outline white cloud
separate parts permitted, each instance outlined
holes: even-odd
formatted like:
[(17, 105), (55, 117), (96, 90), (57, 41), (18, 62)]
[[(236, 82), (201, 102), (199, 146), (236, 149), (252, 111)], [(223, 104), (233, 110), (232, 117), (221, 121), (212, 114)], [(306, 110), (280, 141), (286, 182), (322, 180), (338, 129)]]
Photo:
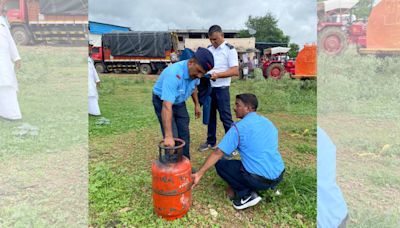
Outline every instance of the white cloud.
[(316, 25), (317, 21), (316, 12), (316, 1), (310, 0), (300, 0), (296, 1), (290, 0), (279, 1), (269, 0), (249, 0), (245, 1), (235, 0), (221, 0), (217, 1), (205, 0), (171, 0), (167, 1), (149, 0), (115, 0), (111, 1), (99, 0), (89, 0), (89, 20), (131, 27), (133, 30), (150, 31), (164, 31), (168, 29), (207, 29), (214, 24), (218, 24), (224, 29), (244, 29), (246, 21), (249, 15), (256, 16), (262, 16), (271, 11), (278, 21), (278, 25), (283, 31), (287, 35), (291, 36), (291, 41), (300, 44), (316, 42)]

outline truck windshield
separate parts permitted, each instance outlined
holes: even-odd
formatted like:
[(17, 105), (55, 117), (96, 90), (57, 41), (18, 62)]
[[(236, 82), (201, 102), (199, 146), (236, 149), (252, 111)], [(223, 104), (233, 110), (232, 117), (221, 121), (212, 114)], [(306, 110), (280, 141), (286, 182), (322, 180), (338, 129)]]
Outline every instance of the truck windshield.
[(8, 10), (13, 9), (17, 9), (21, 8), (19, 6), (19, 1), (7, 1), (4, 8)]

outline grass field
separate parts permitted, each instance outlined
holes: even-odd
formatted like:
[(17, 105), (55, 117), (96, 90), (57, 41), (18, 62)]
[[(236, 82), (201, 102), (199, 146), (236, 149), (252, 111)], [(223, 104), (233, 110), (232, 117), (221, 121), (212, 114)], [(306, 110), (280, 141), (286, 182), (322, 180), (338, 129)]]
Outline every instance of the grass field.
[(84, 226), (87, 222), (87, 126), (87, 68), (86, 49), (77, 47), (22, 46), (18, 47), (22, 60), (22, 67), (17, 73), (19, 88), (18, 98), (22, 114), (22, 120), (12, 122), (0, 118), (0, 227), (71, 227)]
[(318, 124), (325, 129), (332, 138), (337, 147), (337, 178), (345, 197), (349, 210), (349, 227), (400, 227), (400, 143), (400, 95), (399, 91), (400, 79), (398, 68), (400, 61), (400, 57), (377, 58), (373, 56), (359, 56), (355, 49), (350, 48), (344, 55), (337, 57), (319, 56), (318, 105)]
[[(270, 80), (250, 80), (244, 81), (234, 80), (231, 87), (231, 103), (236, 94), (244, 92), (253, 92), (259, 97), (259, 112), (272, 120), (279, 130), (279, 149), (286, 164), (285, 180), (277, 187), (282, 195), (277, 195), (272, 191), (263, 191), (263, 201), (256, 206), (242, 211), (236, 211), (226, 197), (224, 192), (225, 184), (212, 169), (204, 176), (199, 186), (192, 192), (193, 204), (188, 214), (184, 218), (171, 222), (167, 222), (157, 217), (153, 212), (151, 193), (151, 163), (157, 156), (158, 151), (157, 144), (161, 138), (161, 133), (151, 102), (151, 93), (155, 78), (143, 75), (101, 75), (102, 85), (99, 91), (102, 116), (89, 118), (89, 170), (90, 174), (89, 183), (90, 224), (95, 227), (112, 226), (132, 226), (136, 227), (173, 226), (252, 227), (278, 226), (287, 227), (315, 227), (316, 209), (316, 87), (316, 81), (300, 81), (287, 79), (278, 81)], [(189, 100), (188, 107), (191, 118), (191, 147), (192, 165), (198, 169), (210, 152), (197, 153), (196, 148), (205, 140), (206, 128), (199, 120), (194, 120), (193, 105)], [(217, 133), (219, 139), (224, 135), (220, 124)], [(109, 124), (104, 124), (102, 117), (109, 120)], [(209, 213), (213, 210), (217, 211), (217, 215)]]

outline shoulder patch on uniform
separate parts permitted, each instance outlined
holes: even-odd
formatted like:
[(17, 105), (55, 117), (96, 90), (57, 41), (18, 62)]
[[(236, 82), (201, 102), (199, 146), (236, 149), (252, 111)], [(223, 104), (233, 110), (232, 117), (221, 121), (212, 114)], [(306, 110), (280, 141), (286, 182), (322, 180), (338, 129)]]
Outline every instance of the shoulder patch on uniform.
[(177, 74), (176, 77), (177, 78), (180, 80), (181, 79), (180, 75)]
[(206, 48), (210, 48), (212, 45), (211, 44)]
[(230, 49), (234, 49), (234, 46), (228, 43), (226, 43), (226, 47), (227, 45)]

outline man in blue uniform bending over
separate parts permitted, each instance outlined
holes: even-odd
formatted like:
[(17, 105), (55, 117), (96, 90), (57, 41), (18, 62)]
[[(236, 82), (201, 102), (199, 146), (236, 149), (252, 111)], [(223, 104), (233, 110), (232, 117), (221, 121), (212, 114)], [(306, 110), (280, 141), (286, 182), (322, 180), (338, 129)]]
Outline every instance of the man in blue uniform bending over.
[(199, 48), (191, 59), (178, 62), (171, 65), (164, 69), (153, 88), (153, 96), (152, 100), (161, 128), (164, 139), (164, 145), (168, 147), (172, 147), (175, 145), (174, 136), (184, 140), (186, 144), (183, 150), (183, 155), (190, 159), (189, 147), (190, 149), (189, 115), (187, 111), (185, 102), (191, 95), (195, 106), (195, 114), (197, 119), (200, 115), (200, 107), (197, 95), (196, 86), (207, 71), (211, 70), (214, 66), (214, 61), (212, 53), (208, 50), (204, 48)]
[[(284, 171), (284, 163), (278, 150), (278, 131), (271, 121), (266, 118), (256, 113), (258, 102), (255, 94), (238, 94), (236, 98), (235, 106), (234, 110), (237, 118), (242, 119), (233, 125), (226, 134), (218, 145), (215, 151), (210, 154), (205, 162), (198, 172), (192, 175), (194, 183), (193, 187), (197, 185), (206, 171), (215, 164), (215, 167), (218, 174), (234, 191), (236, 196), (233, 202), (233, 206), (237, 209), (244, 209), (257, 204), (262, 199), (255, 191), (273, 188), (282, 180)], [(230, 160), (220, 159), (225, 155), (229, 155), (236, 149), (239, 151), (241, 160)]]

